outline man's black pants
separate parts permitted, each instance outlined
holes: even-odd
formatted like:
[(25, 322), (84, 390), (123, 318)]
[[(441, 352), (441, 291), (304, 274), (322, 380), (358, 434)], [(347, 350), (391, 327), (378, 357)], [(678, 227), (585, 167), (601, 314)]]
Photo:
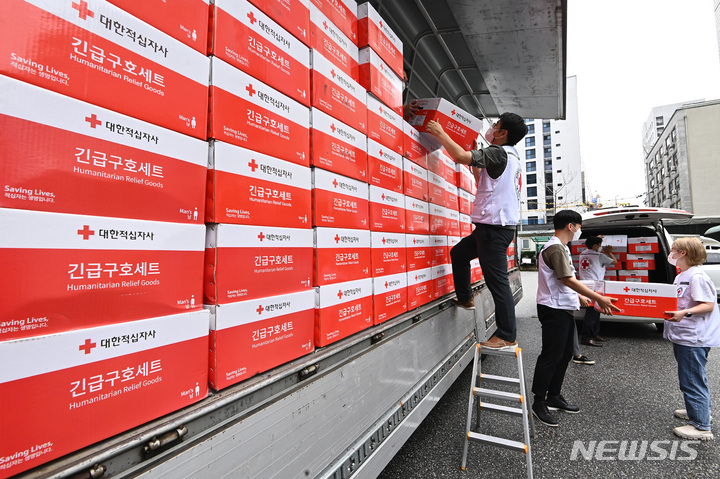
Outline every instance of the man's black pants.
[(542, 348), (537, 360), (532, 386), (532, 391), (536, 399), (545, 400), (548, 395), (560, 395), (567, 367), (572, 357), (573, 349), (573, 337), (575, 332), (573, 315), (566, 311), (538, 304), (537, 310), (542, 329)]

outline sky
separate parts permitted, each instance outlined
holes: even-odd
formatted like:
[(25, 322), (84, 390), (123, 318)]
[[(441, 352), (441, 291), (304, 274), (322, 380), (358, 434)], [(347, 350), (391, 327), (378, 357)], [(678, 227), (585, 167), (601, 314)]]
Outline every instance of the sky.
[(585, 0), (568, 0), (567, 55), (567, 76), (577, 76), (580, 149), (591, 193), (600, 195), (600, 204), (614, 207), (615, 201), (642, 204), (645, 188), (644, 159), (642, 145), (642, 127), (654, 107), (700, 99), (711, 100), (720, 99), (720, 59), (715, 22), (713, 0), (606, 0), (598, 3)]

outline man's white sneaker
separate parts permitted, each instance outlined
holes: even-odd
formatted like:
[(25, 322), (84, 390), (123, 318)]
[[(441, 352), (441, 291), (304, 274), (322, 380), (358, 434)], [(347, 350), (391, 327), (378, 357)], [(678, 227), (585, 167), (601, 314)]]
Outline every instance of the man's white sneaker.
[(711, 431), (699, 430), (694, 426), (690, 425), (684, 425), (686, 426), (675, 427), (673, 430), (674, 434), (682, 438), (693, 440), (703, 440), (701, 441), (713, 440), (714, 436)]
[(676, 409), (673, 414), (677, 418), (687, 420), (689, 419), (689, 417), (686, 409), (682, 408), (683, 409)]

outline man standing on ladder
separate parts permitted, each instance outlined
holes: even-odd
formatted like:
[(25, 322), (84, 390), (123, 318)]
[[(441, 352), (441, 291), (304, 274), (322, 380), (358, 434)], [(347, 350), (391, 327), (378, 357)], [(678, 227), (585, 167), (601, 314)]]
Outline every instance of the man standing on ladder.
[(518, 153), (514, 145), (527, 135), (528, 129), (524, 120), (515, 113), (503, 113), (493, 127), (486, 132), (485, 137), (490, 144), (488, 148), (478, 149), (476, 140), (472, 151), (465, 150), (449, 137), (437, 121), (429, 121), (425, 130), (437, 137), (451, 158), (457, 163), (471, 166), (478, 186), (471, 217), (475, 227), (471, 235), (464, 238), (450, 251), (457, 298), (454, 302), (458, 307), (471, 310), (475, 309), (471, 286), (471, 274), (470, 261), (475, 258), (479, 259), (484, 278), (494, 300), (497, 330), (494, 336), (481, 344), (484, 348), (497, 349), (508, 349), (517, 347), (515, 307), (507, 270), (507, 249), (514, 238), (520, 218), (519, 205), (521, 168)]

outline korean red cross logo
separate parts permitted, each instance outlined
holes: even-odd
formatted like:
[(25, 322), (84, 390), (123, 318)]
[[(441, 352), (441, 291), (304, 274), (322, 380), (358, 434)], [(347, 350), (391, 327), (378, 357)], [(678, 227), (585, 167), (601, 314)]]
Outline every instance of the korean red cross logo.
[(89, 237), (95, 234), (95, 231), (90, 229), (88, 225), (84, 225), (82, 229), (78, 230), (77, 229), (77, 234), (83, 236), (83, 240), (89, 240)]
[(84, 119), (90, 124), (90, 127), (94, 129), (98, 126), (102, 124), (102, 120), (101, 122), (97, 117), (94, 113)]
[(251, 83), (246, 88), (250, 97), (252, 97), (256, 92), (255, 88), (254, 90)]
[(94, 18), (94, 12), (89, 10), (88, 5), (86, 1), (83, 0), (79, 2), (73, 2), (71, 7), (78, 11), (78, 17), (86, 21), (87, 17)]
[(84, 351), (85, 355), (90, 354), (92, 349), (98, 346), (97, 345), (97, 344), (93, 342), (89, 339), (86, 339), (84, 343), (85, 344), (80, 345), (78, 349), (81, 351)]

